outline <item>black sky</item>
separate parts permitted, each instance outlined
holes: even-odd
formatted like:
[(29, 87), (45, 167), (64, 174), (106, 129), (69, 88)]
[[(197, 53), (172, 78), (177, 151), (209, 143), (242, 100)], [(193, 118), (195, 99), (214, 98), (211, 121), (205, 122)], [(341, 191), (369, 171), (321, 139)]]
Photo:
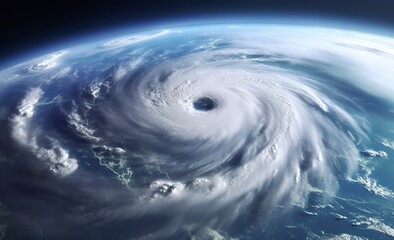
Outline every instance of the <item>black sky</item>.
[(1, 36), (0, 57), (0, 65), (5, 64), (12, 59), (23, 57), (24, 53), (32, 52), (38, 49), (42, 49), (49, 45), (55, 45), (71, 39), (76, 39), (81, 35), (87, 35), (96, 32), (127, 25), (136, 26), (152, 22), (173, 21), (196, 18), (203, 16), (208, 17), (240, 15), (261, 15), (278, 13), (298, 15), (306, 15), (323, 16), (334, 19), (338, 18), (366, 22), (394, 29), (394, 1), (388, 0), (357, 0), (352, 1), (342, 0), (278, 0), (274, 1), (256, 0), (195, 0), (165, 0), (99, 1), (88, 0), (82, 1), (71, 0), (67, 1), (54, 1), (50, 3), (42, 1), (18, 1), (14, 0), (11, 4), (3, 5), (0, 11)]

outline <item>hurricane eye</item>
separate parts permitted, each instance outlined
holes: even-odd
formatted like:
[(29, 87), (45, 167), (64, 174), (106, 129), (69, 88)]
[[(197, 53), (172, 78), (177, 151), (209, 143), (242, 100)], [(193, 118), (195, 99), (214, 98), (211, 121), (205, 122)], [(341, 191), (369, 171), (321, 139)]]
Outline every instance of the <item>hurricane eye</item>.
[(213, 110), (216, 106), (215, 100), (210, 97), (202, 97), (193, 102), (193, 108), (199, 111), (209, 111)]

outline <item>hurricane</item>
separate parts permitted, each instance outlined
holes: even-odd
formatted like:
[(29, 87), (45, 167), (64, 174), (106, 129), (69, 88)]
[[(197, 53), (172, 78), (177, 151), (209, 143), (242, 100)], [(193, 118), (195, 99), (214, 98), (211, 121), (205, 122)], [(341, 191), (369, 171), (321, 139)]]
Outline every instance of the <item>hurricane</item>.
[[(392, 91), (393, 83), (394, 46), (391, 38), (346, 30), (300, 26), (266, 25), (245, 25), (241, 24), (170, 28), (81, 45), (40, 57), (1, 71), (0, 116), (2, 132), (0, 141), (1, 165), (0, 184), (2, 212), (8, 227), (19, 238), (43, 235), (59, 239), (102, 239), (184, 239), (224, 239), (232, 234), (235, 239), (242, 239), (246, 232), (258, 232), (268, 237), (275, 233), (270, 223), (279, 222), (298, 208), (306, 215), (318, 215), (318, 206), (329, 206), (337, 202), (342, 183), (358, 185), (390, 202), (394, 193), (371, 178), (372, 171), (365, 159), (388, 157), (391, 136), (379, 137), (387, 149), (381, 150), (369, 147), (375, 138), (370, 136), (376, 125), (390, 125), (394, 116)], [(387, 231), (376, 231), (390, 236), (391, 226), (385, 225)], [(362, 215), (352, 215), (358, 220)]]

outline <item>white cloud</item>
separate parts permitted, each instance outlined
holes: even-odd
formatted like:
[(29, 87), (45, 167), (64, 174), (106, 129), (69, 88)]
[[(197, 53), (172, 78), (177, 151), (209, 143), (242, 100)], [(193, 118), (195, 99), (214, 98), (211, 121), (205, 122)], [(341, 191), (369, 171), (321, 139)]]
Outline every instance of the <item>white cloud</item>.
[(370, 192), (374, 193), (376, 195), (387, 198), (390, 197), (394, 197), (394, 193), (390, 190), (378, 184), (376, 180), (369, 177), (370, 176), (366, 176), (364, 177), (357, 177), (356, 181), (364, 185), (364, 188)]
[(32, 88), (26, 95), (24, 99), (20, 103), (18, 107), (18, 112), (11, 120), (13, 124), (13, 138), (23, 146), (30, 150), (34, 156), (42, 161), (42, 162), (49, 170), (57, 175), (64, 176), (74, 172), (78, 166), (77, 160), (70, 157), (68, 151), (61, 147), (56, 140), (49, 137), (45, 137), (46, 140), (50, 142), (49, 147), (42, 146), (38, 143), (37, 138), (40, 137), (38, 129), (33, 128), (34, 130), (31, 129), (31, 120), (35, 113), (35, 110), (43, 93), (40, 88)]
[(368, 150), (361, 151), (361, 153), (369, 157), (386, 157), (388, 156), (386, 152), (381, 150), (382, 151), (371, 150), (373, 149), (366, 149)]
[(78, 115), (77, 111), (75, 107), (69, 115), (68, 113), (68, 121), (71, 127), (75, 129), (75, 131), (79, 133), (79, 135), (83, 137), (84, 138), (95, 141), (96, 143), (99, 139), (99, 138), (95, 136), (95, 131), (87, 126), (87, 122), (83, 120), (79, 114)]
[(394, 150), (394, 142), (387, 139), (384, 139), (382, 142), (383, 145), (393, 150)]
[(166, 34), (170, 32), (169, 30), (163, 30), (159, 32), (154, 34), (148, 35), (136, 35), (120, 38), (115, 39), (107, 42), (100, 46), (106, 48), (121, 47), (129, 45), (140, 42), (158, 37)]
[(380, 220), (379, 219), (368, 217), (370, 218), (363, 218), (357, 221), (353, 221), (352, 225), (355, 226), (366, 226), (367, 229), (369, 229), (383, 233), (391, 237), (394, 237), (394, 229), (390, 226), (387, 225)]
[(35, 72), (45, 70), (53, 67), (57, 65), (57, 60), (62, 56), (68, 52), (66, 51), (59, 51), (45, 56), (39, 60), (39, 62), (29, 66), (27, 69), (30, 72)]

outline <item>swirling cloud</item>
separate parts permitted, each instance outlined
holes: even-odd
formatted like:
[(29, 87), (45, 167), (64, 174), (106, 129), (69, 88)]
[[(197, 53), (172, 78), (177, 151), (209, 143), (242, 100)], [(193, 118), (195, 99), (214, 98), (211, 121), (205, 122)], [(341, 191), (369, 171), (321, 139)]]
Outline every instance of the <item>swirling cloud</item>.
[[(15, 111), (9, 111), (10, 132), (14, 140), (34, 157), (49, 179), (56, 179), (52, 185), (40, 180), (38, 185), (61, 199), (54, 208), (69, 217), (65, 224), (83, 226), (91, 225), (113, 227), (114, 222), (138, 226), (146, 222), (154, 222), (145, 230), (130, 230), (132, 236), (151, 238), (174, 237), (181, 229), (188, 231), (206, 228), (213, 234), (217, 228), (225, 228), (241, 221), (269, 221), (274, 213), (283, 213), (292, 206), (307, 207), (312, 194), (319, 192), (322, 202), (334, 196), (339, 186), (338, 178), (363, 184), (368, 190), (388, 198), (392, 193), (372, 179), (361, 176), (352, 181), (361, 153), (370, 157), (387, 157), (388, 153), (359, 147), (369, 138), (370, 124), (357, 100), (366, 95), (383, 106), (393, 100), (390, 86), (383, 88), (384, 81), (391, 81), (393, 59), (390, 42), (387, 38), (329, 29), (274, 26), (265, 27), (245, 26), (234, 29), (188, 28), (122, 38), (107, 42), (99, 49), (95, 43), (88, 54), (86, 49), (71, 50), (64, 61), (68, 70), (59, 75), (55, 66), (47, 73), (32, 73), (25, 79), (38, 78), (26, 85), (27, 92), (15, 102)], [(316, 212), (304, 210), (304, 214), (318, 216)], [(110, 174), (121, 182), (115, 182), (105, 174)], [(63, 204), (73, 210), (65, 214)], [(65, 196), (75, 201), (69, 206)], [(35, 64), (46, 69), (50, 64)], [(53, 217), (49, 213), (44, 222)], [(385, 139), (383, 145), (391, 147)]]

